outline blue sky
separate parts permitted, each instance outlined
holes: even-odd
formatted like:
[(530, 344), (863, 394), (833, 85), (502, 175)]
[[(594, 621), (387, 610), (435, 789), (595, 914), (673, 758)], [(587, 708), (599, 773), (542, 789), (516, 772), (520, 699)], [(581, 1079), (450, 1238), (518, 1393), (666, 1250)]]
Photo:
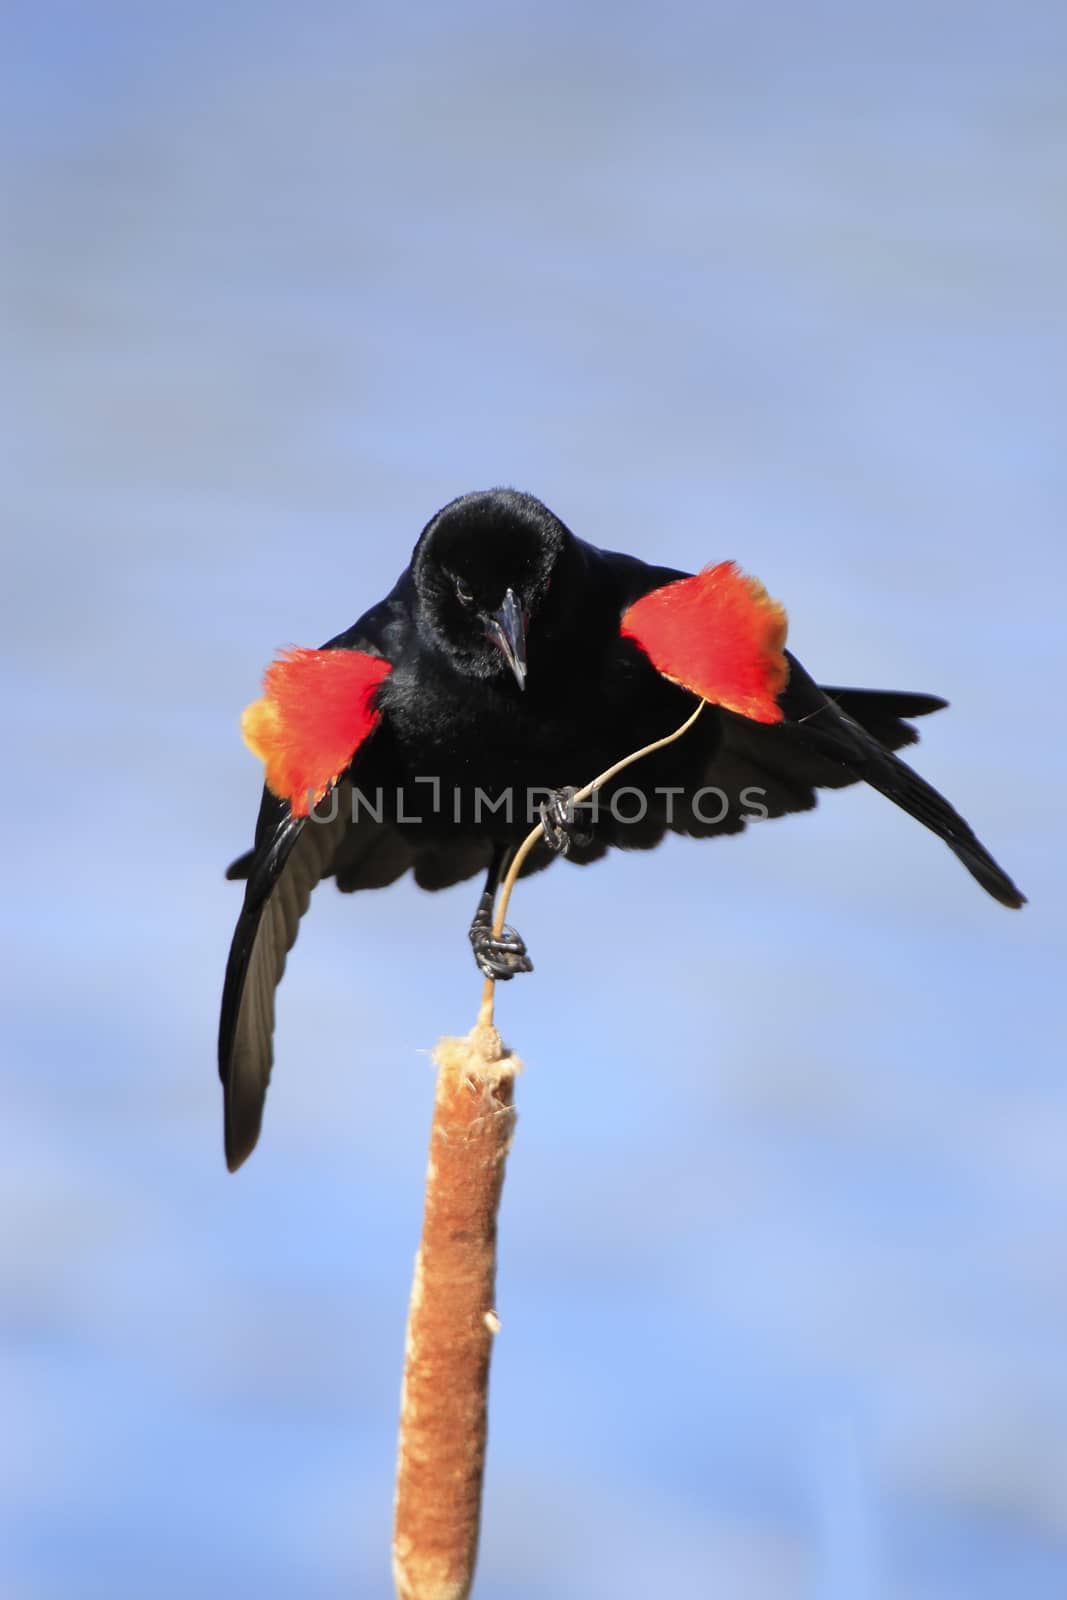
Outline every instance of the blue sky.
[(5, 44), (6, 565), (3, 647), (10, 767), (4, 939), (2, 1382), (0, 1585), (11, 1600), (232, 1594), (385, 1597), (402, 1329), (419, 1217), (436, 1037), (470, 1026), (480, 990), (465, 942), (472, 886), (430, 898), (407, 886), (351, 900), (320, 889), (280, 991), (276, 1071), (261, 1148), (236, 1179), (225, 1175), (213, 1054), (219, 985), (239, 895), (221, 870), (249, 842), (260, 780), (236, 724), (276, 646), (332, 636), (391, 585), (427, 516), (458, 491), (504, 481), (538, 492), (584, 538), (684, 568), (736, 557), (787, 603), (795, 652), (824, 681), (934, 690), (951, 699), (915, 754), (1033, 899), (1020, 916), (988, 902), (944, 848), (872, 793), (831, 795), (815, 814), (524, 884), (513, 907), (538, 971), (500, 996), (501, 1028), (527, 1064), (507, 1185), (479, 1596), (531, 1600), (689, 1592), (774, 1600), (1050, 1600), (1063, 1594), (1067, 1555), (1067, 1167), (1064, 1162), (1062, 726), (1065, 16), (1060, 6), (544, 8), (213, 7), (17, 7)]

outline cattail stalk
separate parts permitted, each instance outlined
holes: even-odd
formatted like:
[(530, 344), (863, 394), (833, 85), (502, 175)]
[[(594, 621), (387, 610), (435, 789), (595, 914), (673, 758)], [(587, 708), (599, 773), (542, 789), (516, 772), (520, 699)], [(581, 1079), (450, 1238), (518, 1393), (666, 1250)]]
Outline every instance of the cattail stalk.
[(394, 1579), (399, 1600), (464, 1600), (470, 1590), (476, 1560), (487, 1427), (488, 1376), (492, 1341), (499, 1327), (495, 1306), (497, 1213), (507, 1153), (514, 1128), (513, 1079), (521, 1064), (503, 1045), (494, 1027), (478, 1025), (466, 1039), (445, 1038), (434, 1053), (438, 1068), (422, 1237), (416, 1261), (407, 1328), (393, 1544)]
[[(521, 1063), (503, 1045), (493, 1023), (494, 983), (487, 979), (477, 1025), (465, 1039), (443, 1038), (433, 1055), (438, 1067), (423, 1224), (409, 1307), (401, 1411), (393, 1543), (394, 1579), (399, 1600), (467, 1600), (476, 1562), (487, 1432), (488, 1380), (492, 1343), (500, 1325), (495, 1308), (497, 1216), (507, 1154), (515, 1125), (512, 1087)], [(675, 732), (618, 762), (575, 794), (574, 803), (581, 803), (630, 764), (680, 738), (698, 719), (704, 700)], [(542, 830), (537, 826), (520, 845), (502, 888), (494, 925), (499, 936), (515, 880)]]

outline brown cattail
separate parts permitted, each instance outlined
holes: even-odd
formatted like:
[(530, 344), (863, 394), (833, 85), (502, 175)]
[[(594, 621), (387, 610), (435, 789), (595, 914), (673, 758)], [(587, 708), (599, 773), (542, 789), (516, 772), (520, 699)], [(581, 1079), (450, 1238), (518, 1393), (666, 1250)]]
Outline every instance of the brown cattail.
[(481, 1021), (466, 1039), (442, 1039), (434, 1054), (438, 1069), (421, 1242), (416, 1261), (407, 1328), (401, 1411), (393, 1549), (394, 1576), (399, 1600), (464, 1600), (470, 1591), (476, 1560), (486, 1442), (488, 1379), (492, 1340), (499, 1326), (494, 1306), (497, 1213), (507, 1153), (514, 1128), (513, 1081), (521, 1063), (505, 1049), (495, 1028)]
[[(399, 1600), (467, 1600), (476, 1562), (487, 1429), (488, 1379), (492, 1339), (500, 1327), (494, 1306), (497, 1214), (506, 1158), (514, 1128), (513, 1081), (521, 1062), (504, 1048), (493, 1022), (495, 984), (486, 981), (478, 1022), (466, 1039), (445, 1038), (434, 1051), (438, 1069), (422, 1234), (409, 1307), (402, 1396), (393, 1549), (394, 1577)], [(673, 733), (625, 757), (574, 795), (581, 802), (631, 764), (681, 738), (701, 715), (703, 700)], [(496, 907), (495, 930), (500, 933), (516, 878), (542, 831), (537, 826), (515, 852)]]

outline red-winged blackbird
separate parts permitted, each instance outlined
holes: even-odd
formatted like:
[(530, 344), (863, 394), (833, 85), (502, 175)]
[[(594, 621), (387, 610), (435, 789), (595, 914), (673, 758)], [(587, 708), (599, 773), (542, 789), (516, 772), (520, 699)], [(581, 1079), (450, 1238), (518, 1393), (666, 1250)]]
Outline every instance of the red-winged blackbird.
[[(319, 651), (291, 651), (267, 671), (265, 696), (245, 712), (245, 737), (266, 762), (266, 780), (253, 849), (228, 870), (248, 883), (227, 966), (220, 1025), (219, 1064), (225, 1091), (225, 1149), (232, 1171), (256, 1145), (272, 1061), (274, 994), (314, 884), (332, 875), (342, 891), (387, 886), (410, 869), (418, 886), (433, 891), (486, 871), (486, 886), (469, 934), (484, 973), (506, 979), (531, 965), (513, 929), (494, 940), (490, 918), (494, 891), (515, 847), (540, 817), (546, 835), (524, 870), (536, 871), (560, 852), (577, 865), (599, 859), (611, 846), (646, 849), (669, 830), (698, 837), (740, 831), (747, 821), (813, 808), (817, 790), (866, 781), (943, 839), (982, 886), (1003, 905), (1020, 907), (1024, 898), (951, 806), (891, 752), (916, 740), (907, 721), (946, 705), (930, 695), (819, 687), (784, 646), (785, 616), (757, 582), (725, 563), (697, 577), (600, 550), (575, 537), (540, 501), (512, 490), (491, 490), (453, 500), (429, 522), (392, 593)], [(710, 702), (685, 737), (630, 769), (581, 810), (567, 810), (567, 795), (626, 754), (675, 730), (700, 695)]]

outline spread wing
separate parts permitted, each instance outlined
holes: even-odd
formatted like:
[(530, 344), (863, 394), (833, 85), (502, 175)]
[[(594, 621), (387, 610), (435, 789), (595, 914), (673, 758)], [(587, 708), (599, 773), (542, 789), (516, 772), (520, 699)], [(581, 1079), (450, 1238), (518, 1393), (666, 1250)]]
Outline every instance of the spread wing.
[[(760, 584), (726, 561), (695, 576), (675, 578), (648, 588), (651, 572), (639, 576), (630, 565), (625, 568), (627, 589), (636, 595), (621, 616), (621, 634), (635, 643), (661, 675), (713, 704), (718, 734), (705, 780), (733, 797), (746, 787), (763, 790), (766, 816), (812, 808), (816, 789), (865, 781), (941, 838), (989, 895), (1008, 907), (1020, 907), (1025, 899), (949, 802), (892, 752), (916, 737), (901, 719), (939, 708), (935, 697), (843, 689), (822, 690), (785, 648), (785, 613)], [(685, 823), (685, 832), (737, 831), (746, 821), (732, 797), (720, 822), (704, 827)]]
[(917, 734), (904, 719), (927, 714), (945, 705), (938, 697), (894, 692), (819, 687), (791, 655), (789, 684), (779, 698), (785, 720), (771, 726), (719, 709), (720, 738), (706, 769), (705, 781), (720, 788), (730, 805), (720, 823), (704, 828), (686, 826), (686, 832), (738, 832), (746, 823), (745, 790), (752, 796), (747, 814), (773, 817), (814, 808), (818, 788), (841, 788), (864, 780), (943, 840), (981, 886), (1002, 905), (1019, 908), (1025, 901), (1020, 891), (949, 802), (892, 751), (916, 741)]
[[(418, 885), (427, 890), (443, 889), (487, 869), (494, 850), (490, 841), (464, 840), (445, 846), (423, 843), (415, 833), (352, 805), (352, 783), (345, 777), (310, 817), (292, 817), (288, 806), (265, 791), (255, 849), (232, 865), (227, 876), (247, 879), (245, 901), (235, 929), (224, 984), (219, 1033), (219, 1069), (224, 1089), (226, 1163), (233, 1172), (247, 1159), (257, 1143), (272, 1068), (275, 993), (316, 883), (332, 875), (343, 892), (386, 887), (411, 869)], [(362, 783), (374, 783), (373, 743), (357, 769)]]
[[(367, 881), (386, 884), (412, 864), (411, 852), (398, 847), (394, 830), (363, 812), (354, 823), (349, 778), (330, 775), (355, 757), (360, 775), (374, 781), (376, 737), (373, 685), (403, 649), (405, 609), (399, 588), (320, 652), (297, 652), (267, 672), (267, 695), (252, 710), (253, 737), (249, 741), (266, 760), (268, 776), (289, 797), (281, 799), (264, 789), (253, 850), (232, 865), (226, 876), (247, 879), (244, 901), (233, 936), (224, 982), (219, 1029), (219, 1073), (224, 1088), (226, 1161), (231, 1171), (240, 1166), (257, 1143), (273, 1057), (274, 995), (314, 886), (343, 862), (357, 879), (360, 869), (352, 865), (353, 851), (360, 856)], [(308, 745), (308, 721), (323, 749), (330, 750), (321, 774), (313, 770), (317, 752)], [(363, 663), (365, 682), (359, 702), (355, 701), (351, 686)], [(309, 788), (316, 794), (326, 789), (324, 801), (308, 813)], [(342, 847), (351, 834), (354, 840), (343, 857)]]

